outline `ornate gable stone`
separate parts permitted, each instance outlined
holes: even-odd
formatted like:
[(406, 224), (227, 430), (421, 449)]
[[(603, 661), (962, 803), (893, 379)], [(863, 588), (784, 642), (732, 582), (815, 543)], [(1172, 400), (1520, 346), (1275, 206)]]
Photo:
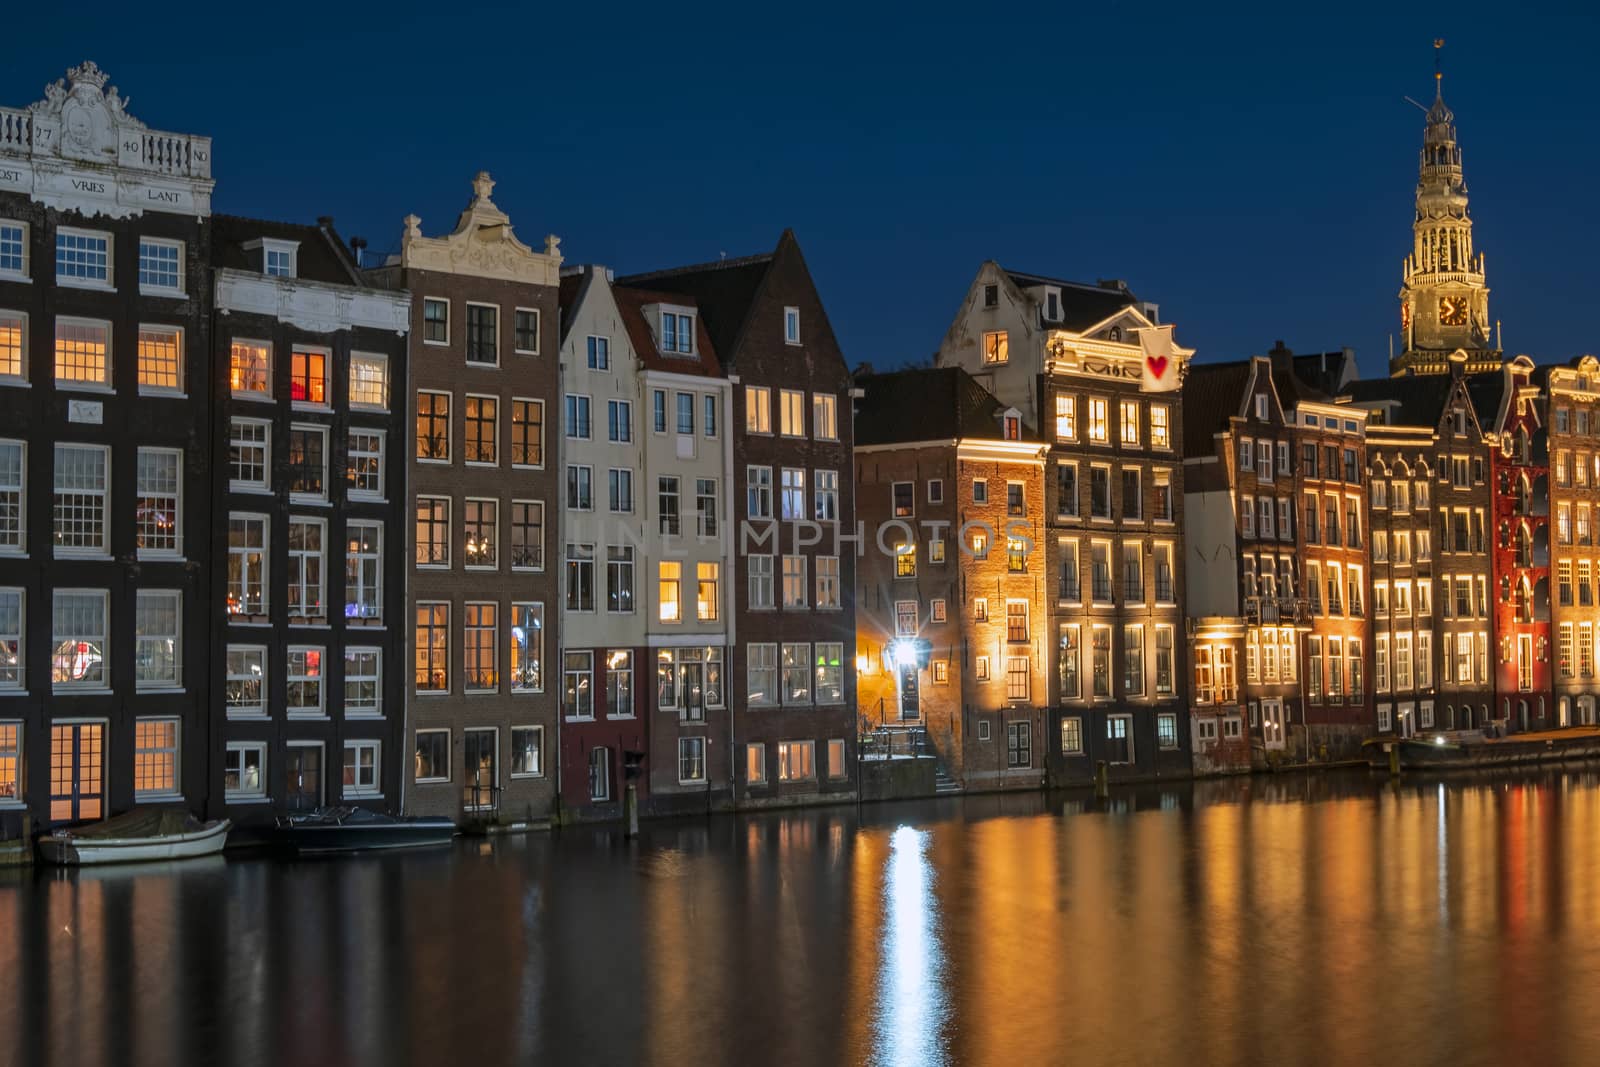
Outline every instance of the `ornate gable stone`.
[(487, 172), (479, 172), (473, 182), (474, 197), (459, 217), (454, 232), (434, 239), (423, 235), (419, 216), (406, 216), (398, 264), (406, 268), (461, 274), (525, 283), (558, 286), (562, 257), (559, 251), (560, 239), (554, 235), (546, 236), (544, 252), (536, 252), (515, 236), (509, 217), (495, 205), (490, 197), (495, 183)]

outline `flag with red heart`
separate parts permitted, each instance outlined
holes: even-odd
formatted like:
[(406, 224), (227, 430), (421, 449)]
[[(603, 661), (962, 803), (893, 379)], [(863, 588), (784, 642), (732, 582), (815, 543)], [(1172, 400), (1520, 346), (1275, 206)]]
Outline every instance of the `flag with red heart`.
[(1177, 390), (1180, 386), (1179, 375), (1179, 362), (1175, 355), (1172, 325), (1163, 325), (1137, 329), (1143, 356), (1141, 378), (1141, 392), (1164, 392)]

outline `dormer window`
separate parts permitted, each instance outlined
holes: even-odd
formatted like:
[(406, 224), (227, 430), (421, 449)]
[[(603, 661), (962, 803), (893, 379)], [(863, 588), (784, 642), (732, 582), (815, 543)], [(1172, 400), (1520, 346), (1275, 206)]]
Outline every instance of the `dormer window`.
[(259, 248), (262, 254), (262, 270), (267, 276), (290, 278), (297, 277), (297, 258), (299, 242), (279, 239), (264, 238), (245, 244), (246, 250)]
[(800, 345), (800, 316), (798, 307), (785, 307), (784, 312), (784, 336), (786, 344), (795, 345)]
[(666, 353), (692, 354), (694, 350), (694, 318), (691, 314), (663, 310), (661, 314), (660, 348)]
[(1021, 440), (1021, 422), (1019, 413), (1007, 412), (1002, 418), (1003, 435), (1004, 439), (1010, 441)]
[(1050, 322), (1057, 322), (1060, 318), (1060, 289), (1053, 287), (1047, 287), (1045, 291), (1045, 321)]
[(984, 301), (983, 306), (986, 308), (994, 308), (998, 306), (998, 285), (994, 284), (988, 284), (984, 286)]

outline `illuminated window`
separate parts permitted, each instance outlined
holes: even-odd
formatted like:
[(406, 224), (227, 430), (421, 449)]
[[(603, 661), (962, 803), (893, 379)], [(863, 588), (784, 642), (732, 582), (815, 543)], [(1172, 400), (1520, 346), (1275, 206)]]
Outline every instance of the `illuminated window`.
[(766, 386), (745, 386), (746, 429), (748, 433), (770, 434), (772, 430), (771, 405), (771, 389)]
[(102, 321), (57, 318), (56, 323), (55, 350), (55, 379), (58, 384), (85, 384), (110, 386), (110, 324)]
[(445, 603), (418, 602), (415, 611), (415, 671), (414, 684), (418, 693), (449, 692), (449, 605)]
[(681, 563), (676, 561), (660, 561), (658, 565), (658, 601), (659, 605), (658, 614), (660, 621), (674, 623), (682, 621), (681, 592)]
[(983, 362), (990, 365), (1007, 363), (1009, 357), (1008, 335), (1005, 331), (993, 331), (983, 334)]
[(1088, 421), (1088, 436), (1090, 441), (1097, 443), (1106, 443), (1108, 439), (1108, 401), (1103, 398), (1090, 397), (1088, 402), (1089, 406)]
[(1140, 428), (1139, 405), (1137, 401), (1123, 400), (1120, 404), (1119, 419), (1121, 444), (1126, 447), (1137, 447), (1140, 437)]
[(1069, 440), (1076, 437), (1076, 397), (1058, 394), (1055, 399), (1055, 432), (1058, 439)]
[(492, 569), (498, 566), (498, 500), (492, 499), (468, 498), (463, 501), (463, 555), (465, 567)]
[(108, 593), (103, 590), (58, 590), (53, 593), (52, 616), (52, 683), (56, 689), (71, 688), (101, 689), (109, 685), (107, 662), (110, 654), (108, 643)]
[(700, 622), (714, 622), (719, 616), (719, 564), (715, 562), (698, 562), (697, 567), (697, 617)]
[[(24, 668), (25, 647), (23, 638), (24, 594), (22, 588), (0, 588), (0, 690), (16, 690), (24, 688), (25, 677)], [(0, 800), (7, 796), (0, 790)]]
[(139, 448), (137, 454), (136, 473), (135, 544), (140, 556), (181, 555), (181, 521), (182, 451), (175, 449)]
[(0, 802), (13, 803), (19, 800), (21, 794), (23, 755), (22, 737), (23, 727), (19, 722), (0, 723)]
[(182, 331), (174, 327), (141, 325), (138, 332), (137, 365), (138, 384), (141, 391), (180, 392), (183, 388), (182, 365)]
[(470, 602), (463, 605), (463, 686), (465, 691), (494, 692), (499, 687), (498, 664), (498, 606), (491, 602)]
[(346, 603), (344, 611), (347, 618), (378, 619), (382, 614), (382, 544), (383, 524), (375, 521), (352, 521), (347, 524), (346, 543)]
[(387, 411), (389, 397), (388, 360), (383, 354), (352, 353), (350, 361), (350, 377), (349, 386), (351, 406)]
[(179, 721), (173, 718), (140, 718), (135, 723), (134, 781), (136, 797), (143, 799), (161, 795), (176, 795), (179, 790)]
[[(1149, 408), (1150, 428), (1150, 444), (1153, 449), (1171, 449), (1170, 426), (1170, 410), (1167, 405), (1152, 403)], [(1287, 465), (1287, 453), (1286, 446), (1280, 446), (1280, 459), (1282, 467)]]
[(26, 347), (26, 334), (27, 316), (19, 312), (0, 310), (0, 383), (7, 380), (26, 381), (27, 376)]
[(498, 416), (498, 399), (491, 397), (469, 395), (464, 398), (463, 415), (464, 440), (463, 445), (463, 458), (466, 463), (497, 464)]
[(780, 431), (783, 436), (805, 437), (805, 393), (798, 390), (780, 390), (780, 410), (781, 420)]
[(320, 351), (294, 349), (291, 355), (291, 373), (290, 394), (291, 402), (324, 407), (328, 402), (327, 354)]
[(812, 397), (813, 405), (813, 432), (816, 439), (823, 440), (838, 440), (837, 415), (837, 397), (829, 394), (813, 393)]
[(511, 688), (513, 693), (543, 692), (544, 607), (542, 603), (512, 603), (510, 656)]

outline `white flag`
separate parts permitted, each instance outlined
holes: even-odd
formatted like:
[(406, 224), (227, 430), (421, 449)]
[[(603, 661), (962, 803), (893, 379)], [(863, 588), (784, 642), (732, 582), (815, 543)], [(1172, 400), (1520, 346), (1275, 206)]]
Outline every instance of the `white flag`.
[(1177, 390), (1179, 386), (1178, 360), (1175, 354), (1172, 324), (1142, 328), (1137, 330), (1143, 354), (1143, 363), (1141, 377), (1141, 392), (1163, 392)]

